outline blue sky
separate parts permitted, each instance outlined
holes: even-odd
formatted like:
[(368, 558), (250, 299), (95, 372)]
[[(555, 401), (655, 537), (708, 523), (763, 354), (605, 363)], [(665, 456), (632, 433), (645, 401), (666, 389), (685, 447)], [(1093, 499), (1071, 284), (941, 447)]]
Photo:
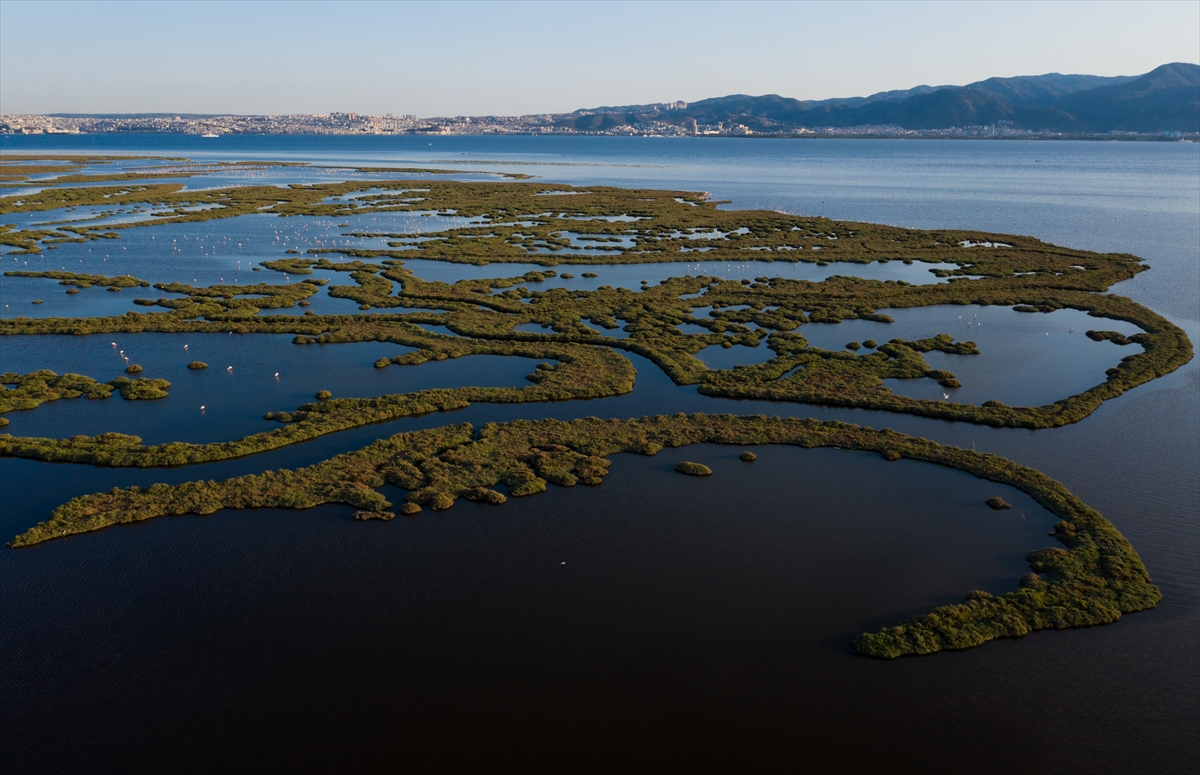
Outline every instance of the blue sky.
[(1200, 2), (885, 2), (802, 3), (466, 2), (32, 2), (0, 1), (0, 112), (190, 112), (269, 113), (345, 111), (429, 116), (563, 112), (590, 106), (700, 99), (734, 93), (775, 94), (805, 99), (853, 96), (923, 84), (965, 83), (988, 77), (1044, 73), (1139, 74), (1171, 61), (1200, 62)]

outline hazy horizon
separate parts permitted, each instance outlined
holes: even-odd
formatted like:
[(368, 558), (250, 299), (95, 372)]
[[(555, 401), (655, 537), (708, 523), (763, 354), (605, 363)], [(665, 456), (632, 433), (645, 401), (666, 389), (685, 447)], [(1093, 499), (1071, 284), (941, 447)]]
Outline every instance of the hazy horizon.
[[(1161, 2), (981, 3), (474, 3), (225, 3), (28, 2), (7, 0), (0, 5), (0, 113), (123, 113), (268, 114), (348, 112), (434, 116), (560, 113), (599, 106), (699, 100), (731, 94), (774, 94), (806, 100), (859, 96), (922, 85), (960, 85), (992, 77), (1047, 74), (1138, 75), (1170, 62), (1200, 62), (1200, 3)], [(53, 57), (46, 55), (48, 35), (53, 41)]]

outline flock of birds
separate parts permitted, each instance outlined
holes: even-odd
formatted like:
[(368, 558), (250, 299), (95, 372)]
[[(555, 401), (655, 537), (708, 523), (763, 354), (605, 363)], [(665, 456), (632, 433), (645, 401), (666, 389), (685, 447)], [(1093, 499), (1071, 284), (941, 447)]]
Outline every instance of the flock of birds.
[[(124, 350), (118, 348), (118, 343), (114, 341), (110, 343), (111, 348), (118, 351), (118, 355), (126, 364), (131, 359), (126, 355)], [(233, 366), (227, 366), (226, 370), (228, 374), (233, 374), (234, 370)], [(273, 376), (277, 381), (280, 377), (280, 372), (275, 372)], [(185, 352), (189, 352), (189, 345), (185, 344), (184, 343), (183, 348)], [(202, 404), (199, 408), (202, 413), (206, 410), (206, 406)], [(233, 335), (231, 331), (229, 335)]]

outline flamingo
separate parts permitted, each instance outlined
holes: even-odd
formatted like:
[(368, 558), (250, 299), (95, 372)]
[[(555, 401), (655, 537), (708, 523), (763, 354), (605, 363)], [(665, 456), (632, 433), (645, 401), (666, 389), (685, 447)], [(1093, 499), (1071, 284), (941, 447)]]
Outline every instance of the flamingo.
[(228, 367), (227, 368), (227, 372), (232, 373), (234, 367), (230, 366)]
[(279, 377), (279, 373), (277, 371), (274, 375), (275, 378), (277, 379)]

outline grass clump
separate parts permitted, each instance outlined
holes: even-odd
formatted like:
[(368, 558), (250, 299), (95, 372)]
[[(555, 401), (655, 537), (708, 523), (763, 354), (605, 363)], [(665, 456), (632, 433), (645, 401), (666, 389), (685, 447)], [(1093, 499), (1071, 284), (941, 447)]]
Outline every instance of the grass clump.
[(712, 469), (705, 465), (689, 461), (683, 461), (675, 465), (674, 470), (680, 473), (692, 476), (707, 476), (713, 474)]
[(122, 377), (111, 381), (107, 384), (118, 390), (123, 399), (130, 400), (154, 400), (167, 398), (169, 394), (165, 391), (171, 384), (166, 380), (141, 378), (134, 380)]
[(754, 462), (757, 458), (756, 454), (752, 452), (748, 451), (744, 451), (739, 455), (739, 459), (745, 462)]
[(131, 374), (136, 374), (140, 373), (144, 370), (140, 365), (136, 364), (131, 364), (125, 368), (125, 372)]
[(1088, 338), (1094, 341), (1108, 341), (1121, 346), (1127, 346), (1134, 341), (1118, 332), (1109, 331), (1088, 330), (1085, 334)]
[(200, 370), (208, 368), (208, 364), (204, 362), (200, 361), (193, 361), (188, 364), (187, 368), (193, 370)]
[(388, 511), (357, 511), (353, 514), (355, 520), (363, 521), (374, 520), (389, 521), (395, 517), (395, 513)]
[(331, 392), (327, 390), (319, 390), (315, 395), (316, 400), (324, 401), (328, 400), (333, 397)]
[(5, 271), (6, 276), (54, 279), (59, 280), (60, 285), (86, 288), (97, 286), (115, 289), (148, 286), (147, 282), (131, 276), (110, 276), (60, 271), (41, 272), (37, 271)]
[(83, 397), (98, 399), (111, 397), (114, 389), (112, 385), (98, 382), (92, 378), (76, 374), (59, 375), (49, 370), (41, 370), (26, 374), (8, 372), (0, 375), (0, 385), (12, 387), (0, 390), (0, 414), (12, 411), (33, 409), (48, 401)]
[(992, 510), (997, 510), (1012, 509), (1011, 504), (1007, 503), (1002, 497), (996, 496), (986, 499), (986, 503)]

